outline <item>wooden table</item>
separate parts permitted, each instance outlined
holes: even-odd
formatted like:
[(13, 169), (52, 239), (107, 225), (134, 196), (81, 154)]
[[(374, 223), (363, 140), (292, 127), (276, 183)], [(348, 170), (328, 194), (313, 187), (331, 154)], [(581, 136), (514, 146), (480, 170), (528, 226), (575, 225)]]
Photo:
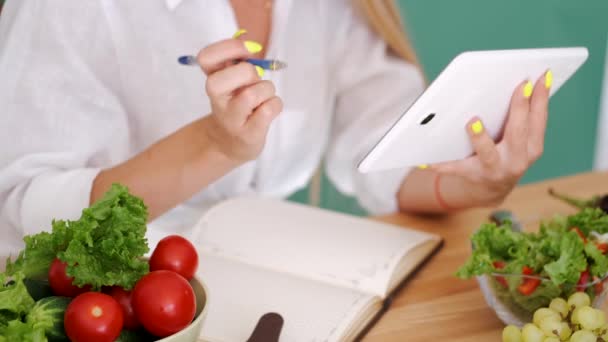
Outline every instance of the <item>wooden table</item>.
[[(464, 281), (454, 277), (454, 273), (470, 254), (469, 236), (483, 221), (487, 221), (491, 209), (477, 209), (441, 218), (420, 218), (400, 214), (381, 218), (378, 220), (439, 234), (445, 239), (443, 248), (420, 270), (398, 294), (392, 306), (367, 334), (363, 341), (449, 341), (453, 342), (476, 341), (500, 341), (503, 324), (486, 304), (475, 280)], [(550, 197), (546, 192), (549, 187), (576, 196), (586, 197), (598, 194), (608, 193), (608, 173), (589, 173), (518, 187), (499, 208), (510, 210), (524, 223), (525, 229), (536, 229), (540, 220), (549, 218), (556, 214), (569, 214), (575, 212), (574, 209)]]

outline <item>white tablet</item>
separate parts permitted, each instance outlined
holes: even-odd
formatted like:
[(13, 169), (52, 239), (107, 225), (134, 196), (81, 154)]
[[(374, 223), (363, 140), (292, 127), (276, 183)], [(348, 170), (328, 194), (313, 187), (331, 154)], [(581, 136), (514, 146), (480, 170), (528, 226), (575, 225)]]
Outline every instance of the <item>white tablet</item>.
[(428, 88), (394, 124), (359, 164), (359, 171), (364, 172), (379, 171), (462, 159), (472, 155), (473, 149), (466, 131), (466, 125), (474, 115), (480, 117), (488, 134), (497, 140), (506, 118), (511, 97), (516, 87), (528, 79), (534, 83), (550, 69), (553, 75), (553, 84), (549, 94), (552, 95), (578, 70), (588, 57), (588, 50), (583, 47), (563, 48), (521, 49), (465, 52), (454, 58)]

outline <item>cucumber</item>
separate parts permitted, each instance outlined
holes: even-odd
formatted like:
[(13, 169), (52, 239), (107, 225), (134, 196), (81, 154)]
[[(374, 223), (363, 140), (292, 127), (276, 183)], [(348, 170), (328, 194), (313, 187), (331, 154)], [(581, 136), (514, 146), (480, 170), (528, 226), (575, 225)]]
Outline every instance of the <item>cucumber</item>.
[(49, 342), (58, 341), (69, 341), (65, 333), (64, 326), (64, 313), (72, 298), (53, 296), (39, 299), (26, 317), (26, 322), (33, 324), (33, 328), (43, 328), (46, 336)]
[(24, 279), (23, 281), (31, 297), (36, 301), (40, 300), (44, 298), (53, 296), (53, 293), (48, 281), (49, 280), (44, 280)]
[(150, 342), (158, 340), (158, 338), (152, 335), (143, 329), (133, 330), (122, 329), (121, 333), (115, 342)]

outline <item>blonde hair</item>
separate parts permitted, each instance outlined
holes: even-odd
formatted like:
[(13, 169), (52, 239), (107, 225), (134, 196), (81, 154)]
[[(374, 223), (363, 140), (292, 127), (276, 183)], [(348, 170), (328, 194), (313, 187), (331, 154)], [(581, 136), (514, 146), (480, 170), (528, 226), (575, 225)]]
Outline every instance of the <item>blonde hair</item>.
[(356, 10), (366, 19), (373, 30), (383, 38), (394, 53), (407, 61), (419, 66), (419, 62), (414, 48), (409, 38), (404, 29), (403, 22), (397, 5), (394, 0), (353, 0)]

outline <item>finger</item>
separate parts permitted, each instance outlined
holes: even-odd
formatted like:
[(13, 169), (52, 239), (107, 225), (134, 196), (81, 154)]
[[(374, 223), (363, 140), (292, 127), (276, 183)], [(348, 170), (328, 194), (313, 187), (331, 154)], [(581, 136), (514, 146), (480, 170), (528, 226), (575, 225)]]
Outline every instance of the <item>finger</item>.
[(245, 122), (250, 114), (258, 107), (276, 95), (276, 90), (274, 84), (270, 81), (261, 81), (247, 87), (241, 89), (236, 96), (231, 99), (228, 106), (229, 110), (227, 112), (230, 117), (228, 119), (241, 123)]
[(249, 63), (243, 62), (223, 69), (212, 74), (207, 78), (206, 85), (207, 94), (213, 99), (220, 97), (231, 97), (238, 89), (256, 83), (260, 81), (260, 77), (255, 67)]
[(434, 164), (429, 167), (431, 171), (432, 170), (438, 173), (445, 175), (451, 175), (459, 177), (466, 179), (475, 179), (479, 177), (479, 171), (480, 167), (479, 162), (475, 157), (470, 157), (462, 160), (452, 161)]
[(261, 134), (266, 134), (268, 128), (275, 117), (279, 115), (283, 108), (282, 100), (278, 97), (274, 96), (256, 108), (256, 109), (253, 113), (249, 118), (246, 125), (254, 132)]
[(515, 90), (511, 99), (505, 132), (503, 141), (506, 143), (510, 151), (515, 155), (520, 156), (527, 153), (527, 149), (529, 122), (529, 112), (530, 108), (529, 99), (533, 91), (532, 82), (526, 81), (519, 85)]
[(202, 70), (208, 75), (209, 75), (222, 69), (235, 60), (248, 58), (264, 49), (259, 43), (252, 41), (244, 41), (237, 39), (227, 39), (207, 46), (200, 51), (197, 56), (197, 60)]
[(478, 158), (481, 165), (484, 169), (491, 172), (499, 167), (501, 163), (499, 153), (493, 140), (487, 133), (482, 122), (479, 118), (473, 118), (467, 126), (467, 131), (477, 158)]
[(552, 72), (549, 69), (536, 83), (530, 106), (529, 131), (528, 150), (529, 158), (534, 161), (538, 159), (542, 155), (544, 148), (544, 143), (546, 128), (548, 117), (548, 108), (550, 88), (552, 84), (553, 78)]

